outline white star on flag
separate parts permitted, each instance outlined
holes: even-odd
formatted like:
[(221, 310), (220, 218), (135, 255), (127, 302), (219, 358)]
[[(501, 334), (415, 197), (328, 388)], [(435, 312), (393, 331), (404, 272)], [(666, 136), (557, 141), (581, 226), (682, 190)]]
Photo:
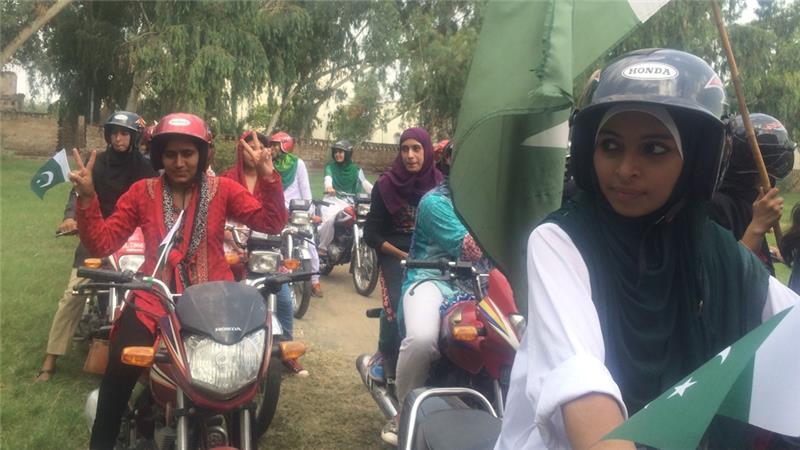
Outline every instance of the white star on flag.
[(729, 345), (728, 347), (721, 351), (717, 356), (721, 356), (721, 360), (720, 364), (724, 364), (725, 361), (730, 353), (731, 348)]
[(674, 387), (674, 392), (666, 398), (671, 398), (676, 395), (682, 397), (687, 389), (696, 383), (696, 381), (693, 381), (691, 377), (682, 384)]

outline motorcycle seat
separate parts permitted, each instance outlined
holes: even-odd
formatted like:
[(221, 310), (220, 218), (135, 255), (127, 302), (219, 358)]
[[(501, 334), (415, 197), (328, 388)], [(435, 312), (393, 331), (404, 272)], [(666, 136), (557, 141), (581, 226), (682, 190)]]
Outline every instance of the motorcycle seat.
[(427, 416), (419, 425), (418, 432), (414, 448), (418, 450), (438, 450), (451, 449), (474, 450), (491, 450), (494, 446), (501, 431), (501, 419), (495, 417), (486, 411), (474, 409), (448, 409), (434, 412)]

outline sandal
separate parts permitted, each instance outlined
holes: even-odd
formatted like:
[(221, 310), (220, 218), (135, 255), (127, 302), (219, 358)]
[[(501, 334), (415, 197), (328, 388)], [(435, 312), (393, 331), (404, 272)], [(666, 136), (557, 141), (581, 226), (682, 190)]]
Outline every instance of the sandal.
[(55, 366), (54, 368), (48, 369), (43, 369), (39, 371), (35, 380), (37, 382), (48, 382), (56, 371)]

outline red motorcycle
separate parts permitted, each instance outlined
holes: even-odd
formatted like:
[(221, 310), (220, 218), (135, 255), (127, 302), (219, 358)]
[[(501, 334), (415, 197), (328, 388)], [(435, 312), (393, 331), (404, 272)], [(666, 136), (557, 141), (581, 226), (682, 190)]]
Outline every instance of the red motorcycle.
[[(159, 298), (167, 313), (159, 319), (155, 342), (152, 347), (128, 347), (123, 350), (122, 361), (127, 364), (150, 368), (144, 389), (135, 390), (130, 402), (131, 408), (124, 416), (117, 448), (136, 449), (140, 448), (173, 449), (177, 450), (237, 448), (249, 450), (257, 448), (257, 439), (265, 433), (274, 415), (279, 395), (282, 369), (281, 359), (294, 359), (306, 352), (303, 343), (273, 339), (282, 333), (277, 317), (273, 315), (276, 294), (282, 284), (307, 280), (311, 273), (291, 273), (268, 276), (242, 283), (219, 281), (190, 286), (181, 294), (173, 294), (167, 285), (156, 278), (109, 270), (80, 268), (78, 275), (95, 281), (82, 287), (83, 290), (102, 288), (149, 291)], [(87, 400), (86, 410), (92, 422), (96, 409), (96, 390)]]
[[(505, 397), (508, 391), (511, 367), (525, 327), (525, 318), (518, 313), (510, 285), (501, 272), (493, 270), (487, 274), (478, 273), (471, 262), (435, 261), (405, 261), (406, 268), (438, 269), (443, 276), (422, 280), (410, 288), (429, 280), (451, 281), (472, 281), (474, 288), (474, 298), (453, 304), (443, 313), (439, 341), (441, 358), (431, 369), (426, 386), (440, 389), (421, 388), (408, 395), (404, 406), (399, 435), (401, 447), (411, 442), (416, 442), (415, 433), (421, 418), (434, 411), (445, 409), (472, 410), (476, 407), (486, 410), (495, 418), (503, 414)], [(383, 384), (375, 382), (368, 375), (370, 355), (361, 355), (355, 363), (362, 379), (387, 419), (395, 417), (399, 408), (392, 379)], [(419, 406), (434, 397), (441, 399), (430, 403), (434, 409), (429, 410)], [(374, 317), (379, 315), (371, 309), (367, 316)], [(404, 448), (426, 448), (423, 446), (408, 446)], [(488, 289), (484, 289), (484, 281), (488, 281)], [(453, 425), (461, 429), (457, 420)], [(466, 448), (458, 445), (448, 448)], [(500, 423), (492, 423), (498, 428)], [(443, 434), (440, 428), (438, 434)]]

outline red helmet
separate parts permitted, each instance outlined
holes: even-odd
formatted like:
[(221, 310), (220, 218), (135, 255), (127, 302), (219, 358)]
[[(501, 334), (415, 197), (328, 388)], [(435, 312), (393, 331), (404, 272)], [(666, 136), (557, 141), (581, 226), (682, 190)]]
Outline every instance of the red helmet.
[(172, 113), (163, 117), (156, 126), (153, 131), (153, 135), (150, 146), (151, 163), (156, 170), (163, 169), (162, 154), (164, 146), (170, 137), (175, 136), (180, 136), (187, 137), (196, 142), (200, 154), (200, 158), (198, 166), (204, 171), (207, 166), (209, 160), (208, 156), (209, 146), (209, 129), (204, 120), (195, 115), (188, 113)]
[(449, 140), (445, 139), (446, 140), (441, 140), (434, 146), (433, 151), (434, 157), (436, 162), (439, 162), (441, 160), (444, 150), (447, 146), (449, 144)]
[(294, 143), (294, 139), (286, 132), (281, 131), (274, 134), (270, 137), (269, 143), (279, 143), (282, 151), (286, 153), (290, 153), (293, 151)]

